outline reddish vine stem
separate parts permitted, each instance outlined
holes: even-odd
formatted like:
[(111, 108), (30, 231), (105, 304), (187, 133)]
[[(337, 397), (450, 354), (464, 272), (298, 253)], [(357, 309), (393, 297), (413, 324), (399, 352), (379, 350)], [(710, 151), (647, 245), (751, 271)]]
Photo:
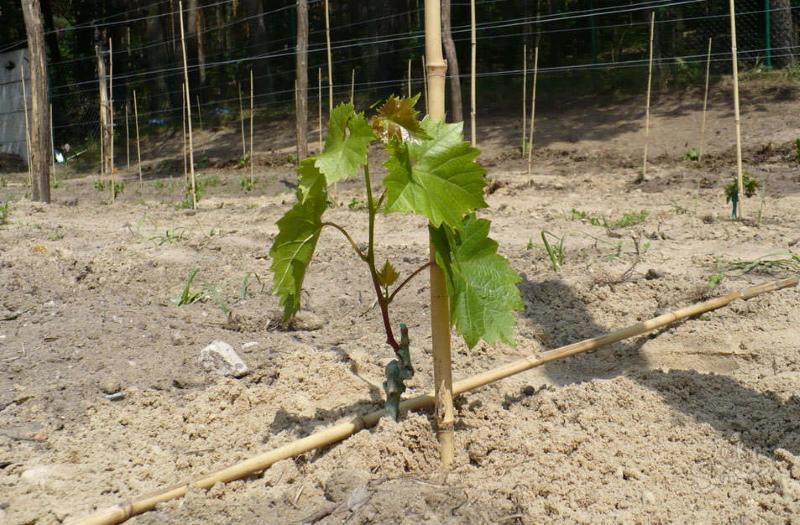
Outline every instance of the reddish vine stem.
[(432, 265), (432, 262), (429, 261), (417, 269), (395, 288), (395, 289), (388, 297), (388, 302), (391, 302), (397, 294), (405, 286), (415, 277), (420, 273)]

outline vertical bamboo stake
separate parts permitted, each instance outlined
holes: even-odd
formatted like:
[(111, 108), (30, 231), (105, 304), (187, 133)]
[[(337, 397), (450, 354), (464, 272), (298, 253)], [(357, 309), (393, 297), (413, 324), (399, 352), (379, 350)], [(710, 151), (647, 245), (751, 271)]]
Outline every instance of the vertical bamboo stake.
[(410, 98), (412, 97), (412, 60), (408, 58), (407, 65), (407, 77), (408, 81), (407, 88), (407, 97)]
[(738, 68), (737, 45), (735, 10), (735, 5), (734, 0), (729, 0), (730, 12), (732, 60), (732, 69), (734, 96), (735, 124), (736, 132), (737, 183), (737, 188), (739, 197), (738, 202), (737, 217), (742, 219), (742, 212), (744, 199), (741, 139), (740, 105), (739, 100)]
[(185, 83), (182, 82), (182, 138), (183, 148), (182, 146), (183, 156), (184, 180), (187, 185), (190, 185), (188, 170), (188, 155), (187, 144), (186, 121), (186, 94)]
[(428, 79), (426, 65), (426, 60), (424, 54), (422, 57), (423, 83), (423, 87), (425, 102), (425, 114), (428, 114), (429, 110), (428, 95)]
[[(440, 445), (440, 454), (443, 468), (450, 468), (454, 458), (454, 416), (453, 401), (448, 297), (443, 273), (435, 261), (435, 248), (431, 241), (430, 246), (430, 259), (432, 263), (430, 268), (431, 326), (436, 406), (437, 435)], [(432, 119), (440, 121), (445, 119), (445, 79), (447, 67), (442, 55), (441, 20), (441, 9), (440, 0), (425, 0), (425, 51), (427, 62), (430, 99), (429, 114)]]
[(351, 72), (351, 82), (350, 99), (350, 103), (354, 105), (354, 96), (355, 76), (355, 68), (353, 68)]
[(711, 36), (708, 41), (708, 47), (706, 69), (704, 98), (702, 115), (698, 161), (702, 161), (705, 147), (705, 132), (706, 128), (707, 106), (709, 87), (710, 65), (712, 41)]
[(522, 143), (521, 148), (522, 156), (524, 159), (527, 142), (527, 96), (528, 98), (527, 89), (527, 44), (523, 44), (523, 79), (522, 102)]
[(476, 15), (475, 0), (471, 0), (470, 4), (471, 22), (471, 108), (471, 146), (476, 147), (476, 63), (477, 51), (476, 28)]
[(531, 176), (534, 137), (535, 123), (536, 93), (538, 70), (538, 53), (539, 49), (536, 45), (534, 56), (534, 67), (533, 74), (531, 108), (530, 127), (528, 147), (527, 168), (527, 174)]
[(322, 151), (323, 147), (323, 139), (322, 116), (322, 81), (321, 68), (318, 68), (318, 112), (319, 134), (319, 150)]
[(50, 133), (50, 137), (52, 172), (53, 181), (56, 182), (57, 181), (56, 172), (56, 166), (55, 149), (54, 140), (53, 117), (53, 111), (52, 104), (49, 104), (49, 111)]
[(179, 1), (181, 42), (184, 74), (184, 88), (186, 104), (189, 147), (189, 168), (191, 180), (191, 186), (192, 208), (197, 209), (196, 183), (194, 167), (193, 144), (190, 97), (190, 93), (188, 71), (188, 65), (184, 29), (182, 1)]
[(141, 162), (140, 139), (139, 133), (138, 110), (137, 99), (135, 90), (133, 90), (134, 109), (135, 123), (136, 142), (137, 156), (137, 163), (139, 176), (140, 188), (141, 190), (143, 187), (143, 180)]
[(130, 171), (130, 148), (129, 125), (129, 108), (127, 100), (125, 106), (125, 122), (126, 152), (126, 156), (127, 170)]
[(325, 0), (324, 4), (325, 10), (325, 28), (326, 38), (327, 54), (328, 76), (328, 95), (329, 115), (333, 108), (333, 87), (332, 64), (331, 42), (330, 37), (329, 5), (328, 0)]
[(114, 169), (114, 124), (113, 101), (114, 92), (113, 91), (113, 50), (112, 39), (109, 37), (109, 90), (108, 107), (110, 126), (110, 146), (109, 150), (110, 182), (111, 201), (114, 202), (116, 197), (116, 175)]
[(243, 162), (247, 157), (247, 152), (245, 136), (245, 129), (243, 108), (242, 95), (241, 83), (239, 81), (238, 86), (239, 96), (240, 116), (241, 132), (242, 152), (242, 156)]
[(33, 175), (31, 163), (30, 132), (30, 127), (28, 113), (27, 98), (26, 85), (24, 75), (24, 58), (21, 62), (20, 72), (22, 87), (22, 92), (25, 127), (25, 134), (27, 158), (28, 178), (28, 182), (32, 192), (33, 190)]
[(651, 91), (653, 64), (653, 48), (654, 30), (655, 10), (651, 14), (650, 34), (649, 43), (649, 57), (648, 76), (646, 100), (645, 133), (645, 140), (643, 160), (643, 168), (641, 176), (638, 180), (643, 181), (645, 180), (647, 169), (649, 139), (650, 117), (650, 109)]
[(254, 85), (253, 70), (251, 66), (250, 73), (250, 160), (250, 184), (253, 185), (254, 181)]
[(106, 154), (106, 143), (108, 127), (108, 103), (107, 98), (108, 96), (105, 60), (98, 44), (95, 48), (97, 63), (98, 89), (99, 110), (100, 148), (100, 177), (101, 181), (105, 181), (108, 166)]
[(199, 95), (196, 95), (196, 102), (198, 114), (198, 120), (199, 128), (203, 130), (203, 124), (201, 110), (201, 106), (200, 102)]

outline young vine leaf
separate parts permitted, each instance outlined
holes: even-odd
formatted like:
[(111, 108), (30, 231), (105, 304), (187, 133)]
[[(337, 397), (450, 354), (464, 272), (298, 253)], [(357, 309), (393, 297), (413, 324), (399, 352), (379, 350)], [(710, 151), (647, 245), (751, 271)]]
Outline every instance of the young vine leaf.
[(378, 280), (380, 285), (384, 287), (390, 286), (396, 282), (399, 277), (398, 273), (392, 264), (387, 260), (377, 274)]
[(272, 260), (271, 269), (274, 275), (273, 293), (280, 296), (284, 312), (284, 321), (290, 318), (300, 309), (300, 294), (304, 278), (314, 252), (322, 227), (322, 216), (327, 206), (327, 188), (325, 178), (315, 166), (312, 158), (303, 161), (299, 166), (300, 182), (297, 194), (297, 202), (277, 223), (279, 231), (269, 252)]
[(481, 339), (491, 344), (500, 340), (512, 346), (515, 326), (514, 311), (523, 309), (523, 303), (516, 284), (522, 280), (505, 258), (497, 253), (498, 244), (489, 237), (490, 222), (470, 214), (464, 220), (460, 232), (445, 225), (438, 228), (431, 228), (431, 237), (436, 248), (437, 263), (445, 273), (450, 304), (451, 322), (471, 349)]
[(405, 99), (392, 96), (379, 108), (377, 114), (370, 120), (376, 136), (385, 142), (406, 140), (408, 137), (419, 140), (431, 139), (420, 124), (415, 106), (419, 98), (419, 94), (414, 97)]
[(339, 180), (356, 175), (360, 167), (367, 163), (367, 156), (369, 143), (376, 138), (371, 127), (363, 113), (356, 113), (352, 104), (340, 104), (331, 112), (327, 138), (323, 152), (317, 156), (315, 165), (325, 177), (329, 185)]
[(418, 142), (393, 142), (388, 145), (391, 155), (385, 164), (389, 173), (383, 180), (386, 191), (386, 212), (416, 213), (424, 216), (437, 228), (443, 223), (454, 229), (459, 229), (464, 215), (478, 208), (486, 207), (483, 190), (486, 184), (485, 170), (474, 161), (480, 152), (463, 140), (462, 123), (448, 124), (441, 122), (434, 122), (426, 117), (421, 123), (422, 128), (432, 138)]

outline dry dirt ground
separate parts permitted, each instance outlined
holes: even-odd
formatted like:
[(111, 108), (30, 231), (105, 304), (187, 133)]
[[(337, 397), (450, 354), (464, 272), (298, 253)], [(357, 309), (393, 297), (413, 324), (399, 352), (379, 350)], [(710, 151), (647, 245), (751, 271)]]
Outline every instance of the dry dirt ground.
[[(127, 174), (125, 191), (115, 205), (94, 188), (95, 176), (75, 176), (55, 189), (53, 206), (23, 200), (19, 174), (0, 193), (0, 200), (12, 199), (7, 225), (0, 226), (0, 523), (57, 524), (252, 456), (380, 406), (383, 368), (390, 358), (363, 266), (337, 234), (325, 233), (308, 277), (303, 313), (291, 330), (277, 324), (278, 301), (271, 295), (267, 253), (277, 218), (291, 205), (294, 176), (277, 141), (274, 154), (257, 156), (256, 189), (245, 193), (238, 182), (248, 172), (230, 167), (201, 170), (209, 186), (197, 212), (176, 209), (182, 183), (159, 175), (169, 152), (165, 142), (147, 147), (148, 168), (143, 189)], [(533, 370), (460, 397), (457, 401), (457, 459), (452, 472), (440, 474), (431, 412), (415, 413), (360, 433), (341, 444), (280, 463), (246, 480), (198, 491), (130, 521), (137, 524), (266, 523), (790, 523), (800, 517), (800, 289), (762, 296), (615, 346)], [(748, 273), (725, 270), (732, 261), (787, 257), (800, 251), (800, 168), (792, 144), (800, 134), (800, 105), (794, 91), (768, 88), (745, 96), (746, 169), (767, 183), (761, 225), (755, 223), (761, 197), (745, 202), (745, 222), (730, 221), (722, 190), (733, 174), (732, 121), (723, 92), (712, 99), (709, 154), (701, 164), (681, 158), (697, 142), (698, 106), (695, 95), (661, 99), (655, 110), (651, 167), (646, 181), (637, 185), (642, 141), (639, 117), (629, 104), (566, 107), (558, 114), (543, 112), (533, 178), (526, 175), (517, 149), (517, 122), (485, 121), (483, 161), (494, 184), (486, 212), (502, 251), (524, 277), (517, 348), (477, 346), (472, 352), (454, 338), (454, 374), (460, 378), (744, 286), (792, 274), (792, 270), (758, 267)], [(432, 387), (427, 285), (421, 278), (402, 293), (393, 312), (394, 322), (409, 324), (416, 374), (406, 395), (425, 393)], [(392, 215), (378, 220), (379, 257), (391, 258), (405, 275), (424, 262), (428, 245), (422, 221)], [(197, 361), (201, 349), (216, 339), (231, 343), (252, 370), (243, 379), (224, 379), (206, 373)], [(365, 239), (366, 214), (346, 204), (361, 197), (357, 183), (339, 185), (340, 206), (329, 216)], [(236, 158), (236, 126), (199, 139), (216, 166)], [(563, 271), (555, 274), (540, 243), (543, 229), (565, 239)], [(609, 229), (574, 216), (573, 209), (613, 221), (630, 212), (648, 211), (643, 223)], [(174, 304), (190, 271), (199, 269), (192, 289), (207, 297), (186, 307)], [(713, 290), (708, 283), (712, 274), (726, 276)], [(259, 128), (261, 141), (280, 133)], [(111, 402), (104, 396), (117, 390), (125, 397)]]

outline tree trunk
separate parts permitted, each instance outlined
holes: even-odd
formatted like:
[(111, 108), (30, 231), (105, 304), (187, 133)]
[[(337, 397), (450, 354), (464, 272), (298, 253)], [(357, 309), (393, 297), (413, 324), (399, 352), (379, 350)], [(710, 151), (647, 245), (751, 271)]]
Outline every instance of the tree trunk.
[(297, 36), (296, 59), (296, 90), (295, 94), (296, 106), (296, 126), (297, 156), (299, 161), (308, 156), (307, 131), (307, 100), (308, 78), (307, 65), (309, 25), (308, 18), (308, 5), (307, 0), (297, 0)]
[[(159, 4), (151, 4), (148, 10), (148, 16), (146, 20), (145, 40), (148, 45), (145, 50), (148, 69), (154, 70), (155, 74), (147, 77), (150, 84), (149, 95), (149, 110), (154, 111), (160, 111), (170, 106), (170, 98), (172, 98), (172, 106), (177, 107), (181, 99), (180, 94), (176, 97), (169, 98), (159, 95), (170, 91), (163, 73), (164, 64), (168, 63), (167, 54), (167, 45), (172, 45), (164, 42), (164, 32), (162, 25), (162, 19)], [(177, 82), (178, 87), (181, 82)]]
[(23, 14), (26, 28), (30, 63), (31, 94), (30, 149), (31, 155), (28, 161), (32, 168), (33, 177), (32, 200), (50, 203), (50, 148), (49, 109), (47, 89), (47, 72), (45, 42), (41, 7), (39, 0), (22, 0)]
[(796, 51), (793, 47), (795, 44), (795, 38), (791, 7), (791, 0), (770, 0), (770, 5), (772, 46), (774, 50), (773, 66), (780, 68), (787, 68), (794, 67), (797, 62), (794, 55)]
[(206, 79), (206, 69), (205, 46), (204, 32), (205, 26), (205, 18), (203, 10), (199, 10), (196, 19), (196, 29), (197, 59), (199, 74), (199, 83), (198, 88), (202, 89), (205, 85)]
[(451, 96), (450, 101), (450, 122), (463, 122), (463, 115), (461, 91), (458, 60), (456, 50), (451, 31), (450, 6), (450, 0), (441, 0), (441, 8), (442, 38), (447, 60)]

